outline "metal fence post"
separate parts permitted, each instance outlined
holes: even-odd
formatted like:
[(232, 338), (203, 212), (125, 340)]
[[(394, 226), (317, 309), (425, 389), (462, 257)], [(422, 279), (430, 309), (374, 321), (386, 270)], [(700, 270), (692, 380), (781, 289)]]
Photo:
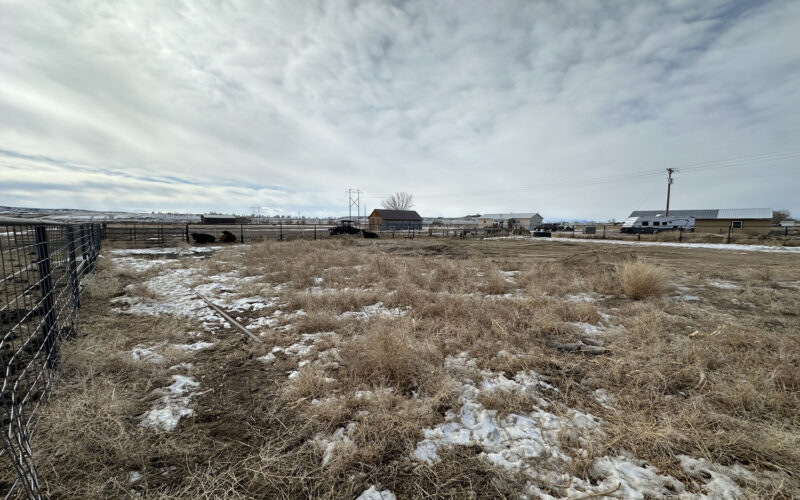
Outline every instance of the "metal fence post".
[(77, 265), (75, 249), (75, 243), (74, 228), (72, 225), (68, 225), (66, 229), (67, 232), (69, 263), (70, 281), (73, 304), (76, 309), (80, 307), (80, 293), (77, 269)]
[(243, 229), (243, 225), (241, 223), (240, 226), (240, 242), (243, 243), (244, 243)]
[(283, 234), (282, 227), (282, 223), (283, 222), (279, 223), (279, 240), (282, 241), (283, 241)]
[(728, 229), (727, 243), (730, 244), (731, 242), (731, 226), (729, 226)]
[(317, 227), (315, 223), (314, 226), (314, 240), (317, 240)]
[(186, 243), (189, 243), (189, 224), (185, 224), (185, 239)]
[(44, 317), (44, 321), (42, 325), (42, 337), (47, 354), (47, 367), (51, 369), (55, 367), (57, 354), (56, 347), (56, 313), (53, 298), (51, 269), (46, 226), (37, 226), (35, 229), (35, 236), (37, 259), (37, 265), (39, 276), (39, 287), (41, 295), (41, 306)]

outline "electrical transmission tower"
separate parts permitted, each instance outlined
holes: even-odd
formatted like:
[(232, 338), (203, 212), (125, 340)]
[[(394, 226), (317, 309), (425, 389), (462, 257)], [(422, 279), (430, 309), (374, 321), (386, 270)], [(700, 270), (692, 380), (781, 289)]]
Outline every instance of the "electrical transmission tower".
[(361, 191), (358, 189), (347, 189), (348, 196), (349, 208), (349, 219), (352, 220), (352, 208), (355, 207), (358, 221), (358, 224), (360, 224), (360, 197)]
[(679, 172), (677, 168), (667, 168), (668, 176), (667, 195), (665, 216), (669, 216), (670, 197), (671, 191), (671, 186), (674, 181), (672, 177), (673, 173)]

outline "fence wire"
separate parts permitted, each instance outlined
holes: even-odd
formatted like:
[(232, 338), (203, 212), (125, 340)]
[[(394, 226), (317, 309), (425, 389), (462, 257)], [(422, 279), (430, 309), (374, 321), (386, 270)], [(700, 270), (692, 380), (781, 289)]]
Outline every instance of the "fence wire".
[(84, 278), (93, 271), (100, 248), (102, 236), (100, 224), (53, 224), (33, 222), (29, 220), (0, 218), (0, 358), (3, 369), (0, 402), (2, 409), (3, 432), (0, 462), (6, 470), (0, 481), (0, 492), (7, 498), (14, 492), (32, 498), (41, 498), (41, 493), (30, 442), (35, 424), (35, 410), (46, 397), (54, 380), (59, 362), (59, 342), (75, 333)]

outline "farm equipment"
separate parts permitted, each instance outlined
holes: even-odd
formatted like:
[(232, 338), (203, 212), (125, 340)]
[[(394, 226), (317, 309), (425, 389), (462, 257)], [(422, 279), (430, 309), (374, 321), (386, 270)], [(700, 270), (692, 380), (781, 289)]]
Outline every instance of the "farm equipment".
[(343, 220), (336, 226), (329, 229), (329, 233), (331, 236), (350, 235), (359, 235), (371, 239), (378, 239), (379, 237), (377, 233), (357, 228), (353, 226), (353, 221), (349, 220)]
[(360, 235), (362, 230), (353, 226), (353, 221), (349, 220), (343, 220), (339, 222), (339, 225), (329, 229), (330, 236), (336, 236), (348, 234), (353, 235)]

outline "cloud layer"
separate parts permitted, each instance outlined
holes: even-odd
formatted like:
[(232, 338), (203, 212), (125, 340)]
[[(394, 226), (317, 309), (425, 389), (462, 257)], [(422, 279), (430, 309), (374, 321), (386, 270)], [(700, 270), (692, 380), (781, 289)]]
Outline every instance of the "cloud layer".
[(424, 216), (497, 211), (539, 211), (549, 217), (620, 218), (636, 208), (660, 208), (665, 192), (663, 168), (695, 165), (677, 176), (673, 208), (769, 206), (800, 211), (800, 151), (796, 143), (800, 128), (800, 2), (510, 2), (306, 2), (219, 1), (106, 3), (86, 0), (67, 4), (30, 1), (0, 4), (0, 136), (0, 204), (111, 209), (244, 210), (255, 204), (308, 214), (346, 213), (346, 188), (362, 188), (372, 209), (383, 195), (399, 190), (412, 191)]

